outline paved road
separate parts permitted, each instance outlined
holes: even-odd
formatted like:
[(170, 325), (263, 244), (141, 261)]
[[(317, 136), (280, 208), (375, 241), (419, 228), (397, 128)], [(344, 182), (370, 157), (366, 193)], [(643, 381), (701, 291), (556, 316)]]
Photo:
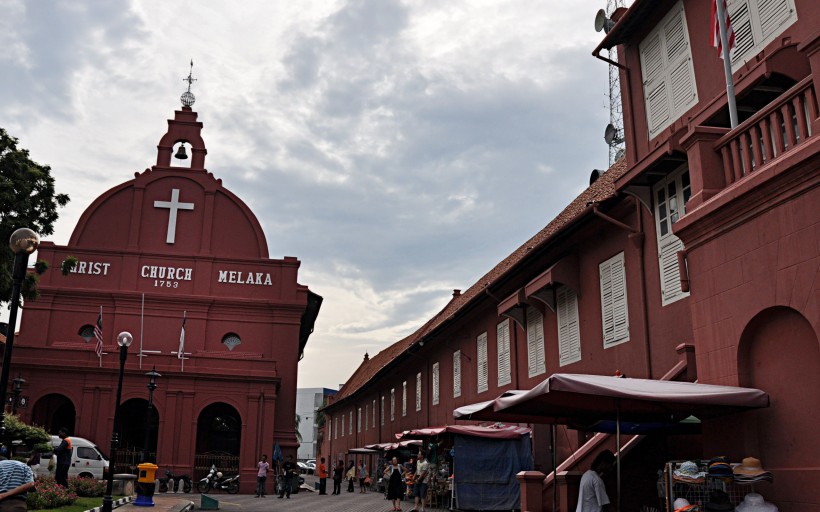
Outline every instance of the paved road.
[[(248, 512), (278, 510), (293, 512), (392, 512), (392, 505), (384, 497), (383, 493), (371, 492), (360, 494), (358, 490), (349, 494), (344, 486), (341, 495), (319, 495), (315, 492), (303, 491), (297, 494), (292, 494), (290, 499), (279, 499), (274, 495), (269, 495), (263, 498), (257, 498), (253, 495), (231, 495), (223, 493), (208, 494), (219, 501), (219, 510), (229, 512)], [(200, 501), (199, 493), (186, 494), (168, 494), (155, 496), (156, 508), (151, 512), (168, 512), (182, 500), (194, 501), (195, 509), (199, 509)], [(147, 509), (126, 505), (119, 510), (122, 512), (142, 512)], [(410, 501), (404, 501), (401, 506), (404, 512), (412, 510), (414, 504)], [(316, 481), (314, 477), (308, 476), (305, 481), (311, 486)], [(432, 511), (446, 511), (447, 508), (427, 508)]]

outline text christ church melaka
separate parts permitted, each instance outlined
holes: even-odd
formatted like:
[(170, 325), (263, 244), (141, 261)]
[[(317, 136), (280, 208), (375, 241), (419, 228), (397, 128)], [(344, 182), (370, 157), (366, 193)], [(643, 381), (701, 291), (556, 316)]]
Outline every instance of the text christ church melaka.
[[(18, 410), (23, 420), (42, 425), (53, 433), (65, 425), (74, 436), (87, 438), (107, 448), (114, 426), (115, 397), (119, 364), (116, 336), (126, 330), (135, 337), (126, 363), (121, 406), (121, 440), (116, 470), (127, 472), (130, 465), (138, 464), (148, 428), (150, 457), (164, 470), (203, 476), (213, 462), (223, 471), (240, 470), (244, 491), (250, 491), (254, 481), (256, 456), (279, 445), (284, 455), (296, 453), (295, 411), (297, 368), (323, 299), (296, 281), (300, 262), (294, 257), (269, 259), (266, 239), (257, 219), (247, 206), (205, 168), (206, 149), (189, 89), (159, 143), (156, 165), (102, 194), (84, 211), (66, 247), (43, 241), (37, 257), (51, 266), (39, 283), (40, 298), (26, 302), (11, 370), (26, 380), (27, 407)], [(153, 397), (154, 413), (146, 421), (148, 371), (154, 367), (162, 376)], [(93, 329), (102, 310), (103, 356), (97, 357)], [(78, 262), (67, 276), (60, 272), (61, 263), (71, 256)], [(190, 147), (190, 164), (175, 157), (186, 153), (179, 145)], [(181, 338), (184, 317), (184, 348)]]

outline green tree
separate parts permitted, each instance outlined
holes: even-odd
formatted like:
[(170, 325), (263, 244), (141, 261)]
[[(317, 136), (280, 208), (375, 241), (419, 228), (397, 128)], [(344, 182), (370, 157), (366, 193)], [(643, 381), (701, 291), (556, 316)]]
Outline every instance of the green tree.
[[(25, 227), (32, 229), (42, 237), (53, 234), (54, 224), (58, 217), (57, 208), (67, 205), (69, 198), (67, 194), (56, 194), (50, 166), (35, 163), (29, 156), (29, 151), (18, 147), (18, 139), (9, 135), (4, 128), (0, 128), (0, 302), (8, 302), (11, 296), (12, 282), (11, 273), (14, 255), (8, 245), (8, 241), (12, 233), (18, 228)], [(37, 262), (37, 272), (28, 274), (23, 286), (23, 297), (28, 298), (36, 298), (37, 274), (45, 271), (44, 262)]]
[(40, 427), (23, 423), (18, 416), (11, 414), (5, 414), (5, 435), (2, 441), (8, 446), (12, 446), (12, 442), (16, 440), (20, 440), (24, 446), (30, 449), (34, 448), (38, 451), (50, 451), (51, 447), (51, 435), (44, 429)]

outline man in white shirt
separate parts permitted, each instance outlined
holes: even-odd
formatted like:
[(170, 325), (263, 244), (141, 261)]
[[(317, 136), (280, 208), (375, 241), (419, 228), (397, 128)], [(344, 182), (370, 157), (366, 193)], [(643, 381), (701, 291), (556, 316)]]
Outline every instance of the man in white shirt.
[(605, 486), (601, 476), (611, 470), (615, 463), (615, 456), (610, 450), (604, 450), (597, 455), (592, 464), (590, 469), (582, 475), (576, 512), (606, 512), (609, 508), (610, 501), (606, 492)]
[[(429, 472), (429, 464), (425, 457), (425, 453), (421, 450), (418, 454), (418, 461), (416, 465), (416, 469), (414, 479), (414, 484), (413, 491), (415, 499), (415, 508), (410, 512), (424, 512), (426, 500)], [(419, 508), (419, 500), (421, 503), (421, 508)]]

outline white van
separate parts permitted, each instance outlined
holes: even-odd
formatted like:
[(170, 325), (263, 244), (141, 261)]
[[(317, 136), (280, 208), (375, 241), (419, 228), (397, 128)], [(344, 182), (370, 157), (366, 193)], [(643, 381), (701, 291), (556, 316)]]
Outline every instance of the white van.
[[(69, 436), (73, 445), (72, 462), (68, 474), (68, 478), (75, 477), (84, 477), (98, 479), (103, 479), (104, 472), (109, 465), (109, 462), (102, 452), (93, 442), (79, 437)], [(41, 461), (36, 474), (43, 476), (53, 476), (56, 465), (56, 456), (51, 453), (41, 454)], [(57, 436), (52, 436), (51, 441), (52, 447), (55, 448), (63, 441)], [(50, 462), (52, 467), (52, 471), (49, 471)]]

